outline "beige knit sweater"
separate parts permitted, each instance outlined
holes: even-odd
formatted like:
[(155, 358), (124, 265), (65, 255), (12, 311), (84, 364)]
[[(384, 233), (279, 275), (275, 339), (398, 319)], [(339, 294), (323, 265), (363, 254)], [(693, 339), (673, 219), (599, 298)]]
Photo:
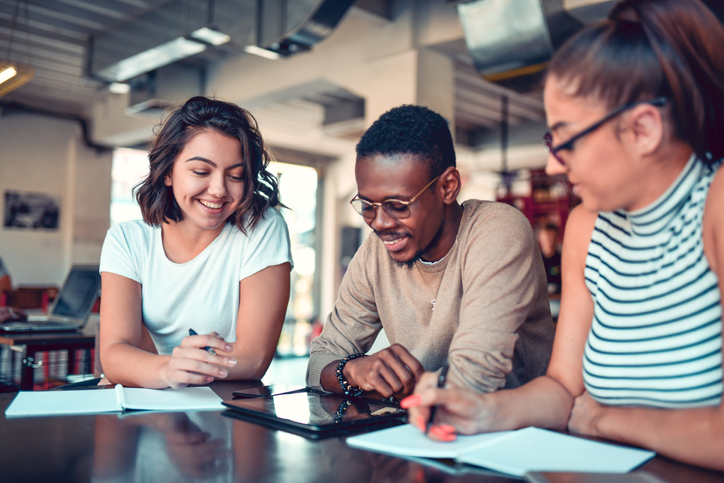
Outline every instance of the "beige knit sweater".
[(442, 261), (432, 265), (417, 262), (412, 269), (397, 267), (377, 235), (371, 234), (356, 253), (342, 282), (338, 298), (320, 336), (312, 341), (307, 381), (310, 386), (320, 387), (320, 374), (325, 366), (350, 354), (368, 351), (383, 326), (390, 342), (403, 345), (421, 362), (427, 372), (437, 370), (448, 356), (450, 361), (449, 382), (481, 392), (516, 387), (545, 373), (551, 352), (553, 333), (542, 258), (529, 222), (519, 211), (505, 204), (472, 200), (463, 203), (464, 211), (455, 244)]

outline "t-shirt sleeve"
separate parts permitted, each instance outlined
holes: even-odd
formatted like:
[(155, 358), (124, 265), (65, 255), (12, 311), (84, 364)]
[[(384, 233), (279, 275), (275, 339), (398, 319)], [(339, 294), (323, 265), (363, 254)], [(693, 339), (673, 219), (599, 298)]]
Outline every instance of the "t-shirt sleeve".
[(138, 249), (138, 238), (134, 237), (131, 232), (133, 231), (130, 224), (120, 224), (114, 226), (109, 229), (103, 244), (100, 260), (100, 272), (108, 272), (120, 275), (142, 284), (140, 264), (142, 255)]
[(291, 247), (287, 225), (279, 211), (273, 208), (268, 208), (254, 228), (247, 230), (249, 237), (248, 243), (244, 249), (242, 263), (240, 267), (239, 276), (240, 281), (268, 267), (282, 264), (288, 262), (293, 266)]

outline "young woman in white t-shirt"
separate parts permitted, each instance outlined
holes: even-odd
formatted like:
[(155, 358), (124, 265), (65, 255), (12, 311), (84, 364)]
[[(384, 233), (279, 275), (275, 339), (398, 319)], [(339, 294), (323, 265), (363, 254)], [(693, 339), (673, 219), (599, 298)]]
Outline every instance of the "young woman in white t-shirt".
[(272, 360), (285, 315), (290, 286), (291, 254), (286, 224), (275, 207), (281, 206), (276, 178), (266, 170), (270, 160), (253, 116), (237, 105), (196, 96), (171, 113), (161, 125), (150, 149), (150, 174), (135, 189), (144, 220), (121, 223), (108, 230), (101, 257), (102, 293), (99, 353), (105, 376), (112, 383), (152, 388), (181, 387), (190, 384), (205, 384), (217, 379), (261, 379)]

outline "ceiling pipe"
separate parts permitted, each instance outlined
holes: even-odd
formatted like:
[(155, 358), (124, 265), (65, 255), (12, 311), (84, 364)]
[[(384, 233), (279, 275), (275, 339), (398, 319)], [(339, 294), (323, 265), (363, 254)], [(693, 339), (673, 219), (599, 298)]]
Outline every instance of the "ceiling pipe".
[(113, 147), (97, 144), (90, 137), (90, 133), (89, 122), (84, 118), (80, 116), (34, 107), (15, 102), (0, 102), (1, 115), (4, 116), (10, 114), (14, 111), (44, 116), (48, 117), (76, 122), (80, 125), (85, 146), (94, 150), (99, 154), (105, 153), (113, 150)]

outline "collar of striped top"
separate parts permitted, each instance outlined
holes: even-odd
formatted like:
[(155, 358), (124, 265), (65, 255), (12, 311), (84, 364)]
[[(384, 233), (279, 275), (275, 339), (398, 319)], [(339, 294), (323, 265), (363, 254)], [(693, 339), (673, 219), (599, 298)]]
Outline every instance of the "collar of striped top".
[(633, 234), (641, 236), (648, 236), (659, 232), (673, 220), (687, 202), (694, 187), (701, 177), (703, 171), (708, 168), (693, 153), (684, 168), (672, 185), (655, 201), (646, 207), (636, 211), (630, 212), (623, 210), (619, 212), (629, 219)]

